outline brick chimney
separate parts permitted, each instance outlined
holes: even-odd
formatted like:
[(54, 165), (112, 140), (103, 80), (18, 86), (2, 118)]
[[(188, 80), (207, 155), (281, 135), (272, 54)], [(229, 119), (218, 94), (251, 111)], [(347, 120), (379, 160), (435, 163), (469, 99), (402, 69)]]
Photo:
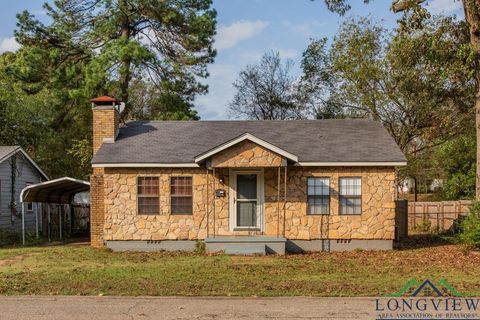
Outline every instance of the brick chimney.
[(101, 96), (91, 100), (93, 115), (93, 155), (95, 155), (103, 143), (114, 143), (117, 136), (118, 135), (119, 121), (118, 101), (114, 98), (107, 96)]

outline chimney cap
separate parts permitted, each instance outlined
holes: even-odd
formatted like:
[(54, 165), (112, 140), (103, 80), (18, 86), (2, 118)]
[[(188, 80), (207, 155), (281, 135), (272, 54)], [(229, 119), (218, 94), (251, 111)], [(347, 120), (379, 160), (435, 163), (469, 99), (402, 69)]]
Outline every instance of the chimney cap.
[(109, 103), (115, 103), (119, 102), (115, 98), (108, 96), (104, 95), (106, 96), (102, 96), (94, 98), (90, 100), (91, 102), (96, 104)]

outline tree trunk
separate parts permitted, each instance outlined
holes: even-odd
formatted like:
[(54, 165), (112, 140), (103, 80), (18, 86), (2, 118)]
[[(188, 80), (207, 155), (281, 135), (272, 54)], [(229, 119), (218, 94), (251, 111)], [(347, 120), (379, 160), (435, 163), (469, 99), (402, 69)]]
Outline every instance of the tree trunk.
[(475, 71), (476, 91), (475, 105), (476, 121), (476, 136), (477, 142), (476, 165), (476, 199), (480, 201), (480, 69), (479, 71), (480, 65), (479, 61), (480, 53), (480, 9), (479, 11), (480, 0), (463, 0), (463, 2), (465, 17), (469, 25), (470, 33), (470, 40), (472, 48), (477, 55)]
[[(121, 116), (122, 120), (128, 118), (130, 112), (129, 95), (128, 91), (131, 78), (131, 57), (127, 54), (122, 61), (122, 65), (120, 71), (120, 101), (125, 102), (125, 108)], [(122, 12), (124, 16), (122, 20), (121, 31), (121, 38), (126, 41), (130, 40), (131, 34), (131, 28), (129, 19), (128, 14), (128, 4), (126, 0), (119, 1), (120, 8), (120, 12)]]

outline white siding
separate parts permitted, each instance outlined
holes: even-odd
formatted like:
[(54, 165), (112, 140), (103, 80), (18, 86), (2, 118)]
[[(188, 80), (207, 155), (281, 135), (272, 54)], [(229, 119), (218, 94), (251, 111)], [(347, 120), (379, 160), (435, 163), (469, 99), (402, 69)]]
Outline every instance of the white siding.
[[(21, 210), (20, 193), (26, 186), (27, 182), (35, 184), (45, 180), (40, 173), (36, 170), (34, 166), (19, 153), (16, 154), (17, 164), (17, 173), (15, 194), (17, 205), (17, 212), (20, 214), (14, 217), (13, 225), (12, 223), (12, 217), (9, 207), (11, 195), (11, 158), (0, 163), (0, 229), (12, 229), (21, 230)], [(29, 230), (35, 230), (35, 213), (36, 207), (33, 206), (34, 212), (26, 212), (25, 216), (26, 228)]]

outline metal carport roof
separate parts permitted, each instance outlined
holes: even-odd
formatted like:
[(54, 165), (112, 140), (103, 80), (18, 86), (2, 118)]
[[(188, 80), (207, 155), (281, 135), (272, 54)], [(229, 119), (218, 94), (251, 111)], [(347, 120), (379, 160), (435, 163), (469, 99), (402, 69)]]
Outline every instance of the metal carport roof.
[(90, 190), (90, 183), (82, 180), (79, 180), (68, 177), (65, 177), (56, 179), (32, 185), (28, 186), (22, 190), (20, 197), (21, 202), (37, 202), (46, 203), (69, 204), (73, 201), (73, 197), (78, 193)]
[[(90, 189), (90, 183), (88, 182), (68, 177), (64, 177), (28, 186), (22, 190), (20, 196), (22, 212), (22, 241), (25, 246), (25, 203), (29, 202), (36, 203), (63, 204), (67, 204), (71, 205), (75, 194), (82, 192), (89, 191)], [(36, 233), (38, 239), (38, 211), (36, 211)], [(60, 239), (62, 236), (62, 230), (60, 226)], [(50, 210), (49, 208), (48, 214), (50, 214)]]

